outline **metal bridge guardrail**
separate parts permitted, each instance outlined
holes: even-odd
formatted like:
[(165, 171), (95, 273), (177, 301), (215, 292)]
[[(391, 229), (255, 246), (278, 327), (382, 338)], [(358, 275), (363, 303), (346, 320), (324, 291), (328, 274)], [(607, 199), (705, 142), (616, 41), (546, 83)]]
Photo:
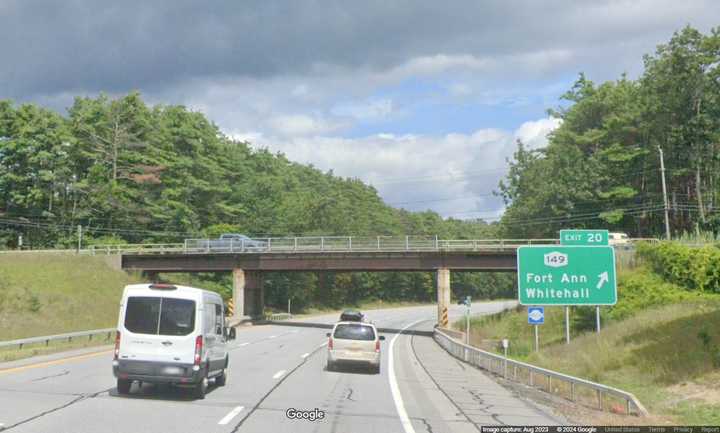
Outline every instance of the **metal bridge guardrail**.
[(106, 340), (111, 340), (112, 335), (116, 332), (115, 328), (93, 330), (73, 332), (69, 333), (46, 336), (31, 337), (27, 338), (5, 341), (0, 341), (0, 349), (8, 347), (17, 346), (20, 350), (26, 345), (41, 343), (45, 343), (46, 347), (50, 341), (65, 340), (69, 342), (76, 338), (88, 337), (88, 341), (92, 340), (93, 336), (102, 334), (106, 334)]
[[(475, 251), (512, 249), (526, 245), (549, 245), (558, 244), (560, 240), (552, 238), (530, 239), (442, 239), (428, 236), (317, 236), (313, 237), (285, 237), (255, 238), (248, 240), (186, 239), (183, 243), (162, 243), (91, 245), (83, 249), (5, 250), (0, 253), (74, 253), (94, 255), (133, 254), (205, 254), (276, 253), (333, 252), (390, 252)], [(634, 248), (634, 242), (659, 242), (654, 238), (631, 238), (629, 243), (614, 245), (618, 248), (630, 249)]]
[(580, 387), (591, 391), (599, 409), (606, 410), (606, 397), (610, 396), (624, 401), (626, 414), (634, 413), (641, 416), (647, 416), (648, 412), (635, 396), (631, 393), (615, 388), (514, 360), (464, 344), (436, 328), (433, 337), (436, 342), (454, 357), (507, 379), (522, 383), (536, 389), (542, 389), (554, 395), (558, 395), (559, 388), (553, 388), (553, 379), (556, 387), (559, 382), (564, 382), (567, 393), (564, 397), (571, 401), (580, 403)]

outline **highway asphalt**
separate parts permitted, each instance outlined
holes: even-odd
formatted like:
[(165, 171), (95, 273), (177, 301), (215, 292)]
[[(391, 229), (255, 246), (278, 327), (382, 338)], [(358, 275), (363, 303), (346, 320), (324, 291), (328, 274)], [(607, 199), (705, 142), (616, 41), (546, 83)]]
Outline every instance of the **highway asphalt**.
[[(194, 400), (187, 389), (143, 385), (142, 390), (133, 384), (130, 396), (118, 396), (111, 370), (111, 349), (98, 348), (0, 365), (0, 431), (17, 432), (117, 433), (198, 432), (361, 432), (404, 433), (477, 432), (482, 424), (558, 424), (557, 418), (505, 389), (479, 371), (452, 358), (427, 337), (414, 331), (430, 331), (435, 321), (436, 306), (425, 306), (368, 311), (367, 315), (383, 332), (381, 373), (377, 375), (361, 370), (325, 371), (326, 329), (309, 326), (266, 325), (241, 327), (231, 345), (230, 374), (226, 387), (211, 387), (205, 400)], [(315, 421), (288, 418), (288, 409), (308, 411), (319, 410), (325, 415)], [(473, 305), (473, 315), (502, 310), (503, 302)], [(302, 319), (304, 323), (332, 324), (337, 318), (335, 314)], [(449, 316), (457, 318), (463, 314), (464, 306), (452, 306)]]

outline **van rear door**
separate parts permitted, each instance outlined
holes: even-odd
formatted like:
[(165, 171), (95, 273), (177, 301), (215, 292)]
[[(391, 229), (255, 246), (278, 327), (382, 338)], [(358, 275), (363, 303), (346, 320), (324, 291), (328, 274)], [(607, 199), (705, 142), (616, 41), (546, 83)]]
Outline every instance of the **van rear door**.
[(136, 296), (129, 296), (126, 301), (123, 325), (124, 336), (121, 340), (120, 357), (122, 359), (192, 364), (194, 360), (195, 342), (195, 329), (197, 325), (197, 308), (195, 300), (166, 297)]

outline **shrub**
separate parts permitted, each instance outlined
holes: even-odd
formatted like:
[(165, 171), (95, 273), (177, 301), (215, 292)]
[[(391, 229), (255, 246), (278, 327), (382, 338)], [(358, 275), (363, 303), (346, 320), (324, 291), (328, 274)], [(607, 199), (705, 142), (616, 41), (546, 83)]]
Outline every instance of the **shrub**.
[(694, 290), (708, 292), (720, 293), (720, 249), (714, 246), (691, 247), (674, 242), (664, 242), (657, 244), (642, 243), (638, 245), (637, 252), (649, 265), (653, 270), (667, 282), (676, 284), (688, 290)]

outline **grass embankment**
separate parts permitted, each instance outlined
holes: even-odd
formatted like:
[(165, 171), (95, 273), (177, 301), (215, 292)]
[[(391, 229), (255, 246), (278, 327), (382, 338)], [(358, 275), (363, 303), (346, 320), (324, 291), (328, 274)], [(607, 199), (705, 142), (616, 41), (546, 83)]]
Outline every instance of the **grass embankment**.
[(565, 345), (564, 308), (546, 307), (545, 324), (540, 326), (540, 353), (534, 353), (534, 329), (527, 324), (527, 313), (524, 308), (491, 317), (477, 319), (472, 322), (471, 343), (484, 349), (498, 351), (497, 339), (509, 338), (511, 342), (509, 356), (540, 366), (616, 387), (634, 393), (651, 413), (680, 424), (720, 425), (720, 296), (699, 292), (688, 291), (663, 279), (644, 267), (621, 274), (617, 307), (603, 308), (603, 325), (600, 335), (593, 332), (594, 309), (572, 309), (573, 336), (569, 345)]
[[(0, 254), (0, 341), (37, 336), (112, 327), (116, 325), (120, 295), (124, 285), (139, 281), (136, 277), (110, 267), (103, 257), (80, 256), (61, 254), (23, 254)], [(53, 343), (48, 347), (29, 347), (20, 351), (16, 349), (6, 349), (0, 352), (0, 361), (49, 352), (54, 350), (81, 347), (89, 344), (78, 341), (69, 345)]]

